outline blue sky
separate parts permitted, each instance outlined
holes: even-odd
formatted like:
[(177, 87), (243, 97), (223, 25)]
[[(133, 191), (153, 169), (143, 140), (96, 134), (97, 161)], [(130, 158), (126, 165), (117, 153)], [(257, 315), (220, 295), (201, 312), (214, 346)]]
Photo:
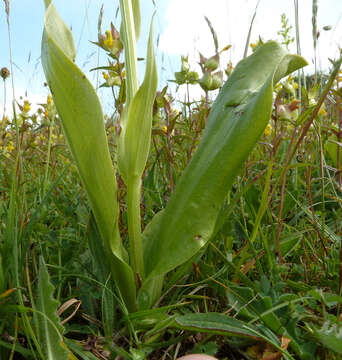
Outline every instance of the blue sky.
[[(138, 45), (138, 55), (144, 57), (149, 25), (153, 12), (156, 11), (154, 28), (160, 88), (172, 77), (173, 72), (179, 70), (181, 54), (188, 55), (195, 68), (198, 60), (198, 50), (207, 56), (213, 55), (214, 48), (210, 32), (204, 20), (204, 15), (208, 16), (217, 32), (221, 48), (228, 44), (234, 45), (223, 57), (223, 62), (231, 60), (235, 63), (241, 59), (249, 25), (257, 0), (154, 0), (141, 0), (142, 16), (142, 35)], [(49, 91), (43, 87), (44, 79), (40, 63), (40, 43), (43, 26), (44, 10), (43, 0), (10, 0), (10, 12), (15, 86), (17, 96), (27, 94), (31, 102), (39, 102)], [(106, 54), (88, 41), (97, 41), (97, 20), (101, 5), (104, 4), (103, 32), (109, 27), (111, 20), (119, 28), (119, 18), (115, 16), (119, 0), (54, 0), (54, 4), (67, 24), (72, 27), (78, 53), (77, 62), (89, 78), (95, 82), (95, 73), (89, 73), (89, 69), (101, 65), (106, 65)], [(319, 0), (318, 5), (318, 27), (332, 25), (332, 30), (328, 32), (321, 31), (319, 43), (319, 64), (324, 68), (328, 66), (327, 57), (336, 57), (338, 53), (338, 46), (342, 47), (342, 0)], [(293, 0), (261, 0), (256, 18), (251, 40), (255, 41), (260, 34), (265, 40), (279, 38), (277, 33), (280, 29), (280, 15), (285, 12), (293, 26), (294, 24)], [(312, 62), (311, 11), (312, 0), (300, 0), (300, 30), (303, 54), (309, 62)], [(6, 22), (3, 2), (0, 2), (0, 39), (2, 46), (0, 54), (0, 67), (5, 66), (9, 68), (9, 54)], [(111, 103), (111, 93), (106, 89), (98, 92), (103, 103)], [(0, 110), (3, 102), (2, 85), (0, 91)], [(143, 77), (143, 63), (140, 63), (140, 76)], [(193, 93), (201, 90), (193, 88)], [(294, 46), (291, 50), (296, 51)]]
[[(26, 91), (31, 102), (41, 101), (43, 96), (47, 96), (48, 90), (43, 87), (44, 77), (40, 62), (40, 44), (43, 26), (45, 6), (43, 0), (38, 1), (28, 0), (10, 0), (10, 15), (13, 59), (14, 63), (14, 78), (17, 97), (24, 95)], [(95, 72), (89, 73), (91, 68), (101, 65), (107, 65), (105, 52), (88, 41), (97, 41), (97, 25), (101, 4), (104, 4), (103, 31), (110, 28), (111, 20), (119, 29), (120, 19), (117, 15), (118, 0), (54, 0), (54, 4), (67, 25), (71, 27), (74, 35), (75, 44), (77, 49), (77, 63), (87, 75), (95, 84)], [(138, 56), (145, 57), (145, 46), (148, 35), (149, 26), (153, 12), (157, 10), (157, 14), (154, 28), (156, 36), (163, 31), (164, 18), (166, 14), (167, 1), (162, 1), (155, 7), (152, 0), (143, 0), (142, 29), (141, 38), (138, 44)], [(2, 46), (0, 54), (0, 67), (6, 66), (10, 68), (7, 27), (3, 1), (0, 5), (1, 20), (0, 25), (0, 39)], [(100, 97), (105, 97), (104, 101), (111, 101), (111, 95), (108, 90), (100, 91)], [(160, 67), (159, 75), (162, 82), (162, 57), (158, 56)], [(0, 96), (0, 104), (3, 104), (3, 94), (1, 85)], [(143, 72), (143, 64), (140, 64), (141, 72)]]

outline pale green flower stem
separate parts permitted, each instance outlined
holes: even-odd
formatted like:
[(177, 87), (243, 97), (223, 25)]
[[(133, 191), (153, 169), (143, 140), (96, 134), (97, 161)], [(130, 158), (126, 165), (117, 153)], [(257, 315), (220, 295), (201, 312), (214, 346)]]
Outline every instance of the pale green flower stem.
[[(140, 279), (144, 279), (144, 269), (142, 243), (141, 228), (140, 200), (141, 184), (141, 178), (134, 178), (127, 181), (127, 206), (128, 222), (129, 244), (129, 251), (131, 263), (134, 273), (139, 275)], [(122, 20), (122, 26), (125, 55), (126, 77), (126, 107), (128, 108), (132, 100), (138, 89), (137, 57), (136, 56), (136, 40), (132, 4), (130, 0), (120, 0), (120, 5)]]
[(128, 106), (133, 98), (138, 88), (137, 58), (136, 55), (136, 40), (132, 4), (130, 0), (120, 0), (120, 5), (122, 21), (123, 38), (125, 53), (126, 79), (126, 106)]
[(140, 206), (141, 186), (141, 179), (137, 178), (127, 184), (127, 190), (128, 226), (129, 240), (130, 250), (129, 248), (130, 255), (131, 265), (135, 273), (142, 279), (144, 278), (144, 273), (143, 252), (142, 247), (141, 224)]

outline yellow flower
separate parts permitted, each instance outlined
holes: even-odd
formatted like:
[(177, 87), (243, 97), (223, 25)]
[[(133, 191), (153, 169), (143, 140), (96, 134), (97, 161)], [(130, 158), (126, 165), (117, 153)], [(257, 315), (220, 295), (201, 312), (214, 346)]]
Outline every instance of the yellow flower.
[(298, 89), (299, 85), (298, 87), (298, 83), (294, 82), (293, 81), (293, 85), (294, 89)]
[(9, 121), (8, 116), (4, 116), (6, 117), (3, 117), (1, 122), (4, 124), (8, 123)]
[(50, 94), (48, 94), (47, 99), (47, 104), (50, 105), (51, 105), (52, 101), (52, 98)]
[(256, 46), (256, 44), (255, 43), (251, 43), (250, 46), (253, 50)]
[(30, 104), (28, 101), (29, 100), (26, 100), (24, 101), (23, 112), (28, 113), (30, 110), (31, 109)]
[(7, 151), (10, 152), (14, 150), (14, 146), (12, 141), (9, 141), (8, 145), (7, 146)]
[(6, 138), (10, 137), (11, 136), (9, 132), (6, 132), (5, 137)]
[(162, 129), (166, 134), (167, 132), (167, 126), (164, 125), (162, 128)]
[(325, 116), (327, 113), (324, 107), (325, 106), (321, 106), (320, 110), (319, 110), (318, 114), (322, 116)]
[(265, 129), (264, 131), (264, 135), (266, 136), (270, 136), (272, 132), (272, 128), (271, 124), (268, 124)]
[(103, 78), (106, 80), (110, 79), (109, 78), (108, 74), (106, 72), (102, 72)]
[(108, 30), (105, 31), (106, 37), (103, 41), (104, 46), (109, 47), (107, 48), (111, 48), (113, 45), (113, 40), (111, 32)]

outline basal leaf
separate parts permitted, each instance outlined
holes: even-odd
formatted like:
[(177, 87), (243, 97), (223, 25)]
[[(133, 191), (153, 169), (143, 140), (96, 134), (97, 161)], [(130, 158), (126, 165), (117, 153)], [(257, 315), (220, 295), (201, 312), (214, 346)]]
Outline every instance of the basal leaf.
[(211, 237), (214, 231), (216, 220), (226, 194), (240, 170), (241, 167), (263, 132), (270, 118), (273, 98), (273, 85), (283, 77), (306, 64), (304, 59), (296, 55), (289, 55), (275, 42), (269, 42), (262, 46), (252, 55), (240, 62), (221, 90), (212, 107), (201, 143), (178, 183), (166, 207), (162, 218), (152, 222), (150, 227), (152, 235), (144, 240), (144, 250), (145, 270), (148, 277), (142, 291), (154, 277), (164, 274), (186, 261), (203, 247)]
[(244, 337), (248, 337), (252, 338), (257, 339), (256, 334), (248, 329), (253, 328), (255, 326), (248, 325), (242, 321), (236, 319), (219, 313), (194, 313), (181, 316), (175, 317), (175, 322), (180, 329), (189, 330), (199, 332), (213, 333), (217, 334)]
[(116, 196), (116, 181), (114, 171), (109, 152), (106, 135), (102, 110), (99, 100), (93, 87), (86, 77), (74, 63), (75, 51), (71, 32), (60, 17), (54, 6), (50, 4), (46, 9), (44, 30), (42, 42), (42, 65), (59, 115), (62, 121), (64, 131), (70, 148), (89, 199), (101, 237), (104, 242), (105, 251), (111, 265), (111, 272), (129, 306), (133, 311), (135, 307), (135, 286), (133, 273), (126, 261), (118, 229), (118, 206)]

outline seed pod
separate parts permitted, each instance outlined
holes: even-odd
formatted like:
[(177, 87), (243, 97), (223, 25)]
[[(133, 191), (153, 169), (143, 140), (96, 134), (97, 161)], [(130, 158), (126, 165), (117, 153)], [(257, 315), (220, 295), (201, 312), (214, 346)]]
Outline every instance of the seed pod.
[(187, 72), (191, 69), (190, 68), (188, 61), (188, 57), (183, 57), (182, 55), (181, 60), (181, 72)]
[(205, 72), (199, 82), (200, 85), (204, 91), (209, 91), (211, 87), (212, 81), (212, 76), (208, 71), (206, 72)]
[(221, 71), (212, 75), (212, 82), (210, 90), (215, 90), (221, 87), (223, 82), (223, 73)]
[(218, 68), (219, 64), (219, 56), (220, 55), (216, 54), (205, 61), (204, 66), (206, 70), (214, 71)]
[(2, 67), (4, 68), (1, 68), (0, 72), (0, 76), (2, 77), (4, 81), (10, 76), (10, 72), (6, 67)]

